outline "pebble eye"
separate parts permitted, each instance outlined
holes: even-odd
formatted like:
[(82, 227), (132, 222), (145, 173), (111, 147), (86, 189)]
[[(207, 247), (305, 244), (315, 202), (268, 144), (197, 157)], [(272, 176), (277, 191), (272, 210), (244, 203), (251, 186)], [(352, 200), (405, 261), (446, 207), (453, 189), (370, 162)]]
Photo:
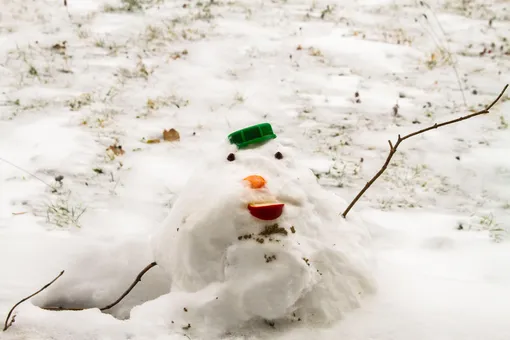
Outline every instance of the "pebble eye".
[(281, 152), (276, 152), (275, 155), (274, 155), (276, 159), (279, 159), (277, 160), (283, 159), (283, 156)]
[(236, 158), (234, 154), (235, 153), (231, 153), (227, 156), (227, 160), (230, 162), (234, 161)]

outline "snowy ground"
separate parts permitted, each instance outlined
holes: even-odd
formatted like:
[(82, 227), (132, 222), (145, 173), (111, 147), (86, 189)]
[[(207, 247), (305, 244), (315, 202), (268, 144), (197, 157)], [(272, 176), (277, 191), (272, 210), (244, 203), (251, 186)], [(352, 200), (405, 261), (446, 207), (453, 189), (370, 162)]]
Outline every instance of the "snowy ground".
[[(0, 162), (0, 314), (56, 276), (79, 254), (98, 254), (97, 258), (74, 269), (93, 278), (84, 284), (85, 293), (116, 297), (124, 283), (94, 287), (93, 279), (101, 276), (101, 263), (114, 261), (133, 272), (124, 279), (126, 286), (151, 257), (142, 250), (129, 254), (137, 259), (129, 261), (114, 250), (127, 242), (143, 239), (163, 220), (196, 162), (229, 133), (245, 126), (269, 120), (279, 136), (295, 139), (322, 184), (349, 200), (379, 168), (388, 154), (388, 139), (476, 110), (492, 101), (510, 79), (510, 5), (505, 0), (481, 1), (445, 0), (421, 4), (417, 1), (302, 1), (101, 1), (68, 0), (68, 9), (61, 0), (20, 1), (0, 0), (0, 157), (16, 165)], [(330, 329), (250, 329), (251, 338), (292, 339), (406, 340), (411, 339), (509, 339), (510, 288), (510, 246), (507, 235), (510, 225), (510, 96), (509, 92), (489, 114), (404, 141), (391, 166), (355, 207), (371, 223), (377, 260), (378, 293), (364, 300), (363, 306)], [(169, 334), (155, 322), (140, 325), (92, 310), (80, 312), (48, 312), (27, 303), (21, 306), (15, 323), (0, 339), (187, 339), (182, 335)], [(180, 142), (146, 143), (172, 127), (180, 133)], [(137, 292), (148, 300), (165, 292), (154, 290), (144, 293), (142, 284)], [(126, 153), (118, 156), (106, 149), (117, 142)], [(43, 181), (37, 180), (16, 167), (28, 170)], [(62, 186), (53, 178), (63, 175)], [(458, 82), (462, 83), (466, 106)]]

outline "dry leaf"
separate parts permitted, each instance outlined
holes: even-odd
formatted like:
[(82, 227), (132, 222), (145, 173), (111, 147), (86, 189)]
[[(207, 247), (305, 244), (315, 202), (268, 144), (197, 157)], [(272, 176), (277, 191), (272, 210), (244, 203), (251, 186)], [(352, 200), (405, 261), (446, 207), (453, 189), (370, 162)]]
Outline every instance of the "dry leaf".
[(179, 59), (183, 56), (184, 56), (188, 54), (188, 51), (186, 50), (184, 50), (180, 52), (174, 52), (171, 56), (172, 59), (175, 60)]
[(166, 141), (178, 141), (180, 140), (180, 136), (177, 130), (173, 129), (167, 130), (165, 129), (163, 132), (163, 139)]
[(156, 108), (156, 104), (153, 100), (149, 98), (147, 101), (147, 107), (150, 109), (154, 109)]
[(307, 50), (309, 50), (309, 55), (316, 57), (322, 57), (323, 55), (321, 51), (320, 50), (313, 47), (311, 47)]
[(160, 139), (150, 139), (145, 142), (148, 144), (153, 144), (160, 143)]
[(115, 145), (111, 145), (107, 150), (111, 150), (116, 156), (123, 155), (125, 152), (119, 144), (119, 146)]
[(52, 46), (52, 49), (60, 53), (65, 53), (67, 41), (63, 41), (62, 43), (58, 43)]
[(300, 45), (298, 45), (296, 49), (297, 50), (302, 50), (302, 46)]

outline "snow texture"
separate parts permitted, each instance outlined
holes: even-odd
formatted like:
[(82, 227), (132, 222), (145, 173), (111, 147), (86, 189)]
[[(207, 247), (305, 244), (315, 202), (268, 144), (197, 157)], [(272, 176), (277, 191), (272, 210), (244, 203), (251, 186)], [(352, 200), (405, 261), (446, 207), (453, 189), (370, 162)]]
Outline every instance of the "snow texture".
[[(510, 9), (508, 1), (460, 0), (353, 0), (233, 1), (145, 0), (66, 0), (18, 1), (0, 0), (0, 316), (65, 270), (64, 275), (45, 292), (16, 308), (15, 324), (0, 336), (0, 340), (263, 340), (510, 340), (510, 237), (510, 156), (510, 97), (507, 93), (489, 114), (412, 137), (401, 144), (386, 171), (363, 196), (345, 221), (338, 218), (347, 204), (383, 164), (388, 154), (388, 140), (478, 110), (493, 100), (510, 80)], [(259, 233), (267, 226), (247, 213), (246, 204), (252, 200), (264, 200), (270, 195), (285, 203), (284, 213), (277, 223), (288, 232), (265, 238), (263, 244), (240, 236)], [(220, 143), (233, 130), (270, 121), (278, 138), (260, 148), (238, 151)], [(145, 266), (157, 258), (161, 265), (151, 269), (127, 298), (112, 310), (101, 312), (97, 309), (117, 299)], [(267, 189), (256, 191), (248, 189), (242, 179), (253, 173), (267, 177)], [(147, 143), (172, 127), (180, 133), (180, 141)], [(68, 307), (95, 307), (82, 311), (51, 312), (38, 307), (60, 305)], [(214, 229), (221, 213), (231, 217)], [(236, 152), (236, 162), (225, 161), (229, 152)], [(123, 154), (110, 150), (112, 145), (122, 145)], [(285, 156), (281, 161), (273, 157), (278, 150)]]

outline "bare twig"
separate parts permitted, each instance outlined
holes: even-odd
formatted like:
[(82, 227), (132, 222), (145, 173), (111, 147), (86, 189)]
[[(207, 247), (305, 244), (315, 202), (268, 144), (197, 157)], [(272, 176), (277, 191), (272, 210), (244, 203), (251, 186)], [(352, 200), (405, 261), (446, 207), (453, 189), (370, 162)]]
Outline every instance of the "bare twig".
[(0, 157), (0, 161), (2, 161), (24, 172), (36, 179), (38, 180), (53, 190), (55, 190), (56, 189), (40, 178), (28, 171), (20, 167), (9, 161), (5, 159)]
[[(148, 265), (139, 273), (134, 281), (131, 285), (117, 300), (99, 310), (103, 311), (110, 309), (122, 301), (126, 297), (142, 278), (149, 270), (157, 265), (157, 262), (153, 262)], [(54, 307), (42, 307), (42, 309), (54, 311), (79, 311), (84, 310), (89, 308), (76, 308)]]
[(21, 300), (13, 306), (9, 312), (5, 321), (3, 331), (5, 331), (11, 326), (14, 321), (15, 317), (13, 316), (12, 320), (10, 320), (11, 315), (16, 307), (25, 301), (33, 297), (41, 292), (47, 288), (51, 285), (64, 274), (63, 270), (61, 273), (50, 282), (43, 287), (41, 289), (27, 297)]
[(123, 298), (129, 294), (132, 289), (136, 286), (138, 282), (140, 282), (144, 274), (152, 268), (156, 266), (157, 264), (156, 262), (152, 262), (143, 269), (137, 276), (135, 280), (127, 290), (114, 302), (100, 309), (102, 311), (107, 310), (113, 307), (119, 303)]
[[(141, 280), (143, 276), (149, 270), (157, 265), (157, 262), (152, 262), (143, 269), (137, 276), (135, 280), (131, 285), (117, 300), (110, 304), (100, 309), (102, 311), (110, 309), (122, 301)], [(21, 300), (13, 306), (9, 312), (5, 321), (4, 327), (3, 331), (6, 331), (14, 322), (15, 316), (13, 316), (11, 320), (11, 315), (16, 307), (25, 301), (33, 297), (41, 292), (47, 288), (63, 275), (65, 271), (62, 271), (59, 275), (46, 285), (38, 291), (25, 298)], [(89, 308), (75, 308), (53, 307), (41, 307), (45, 310), (58, 311), (81, 311)]]
[(394, 146), (390, 140), (388, 140), (390, 150), (385, 162), (381, 168), (370, 181), (368, 181), (364, 187), (353, 200), (342, 214), (345, 219), (348, 213), (357, 202), (368, 189), (382, 174), (385, 171), (393, 156), (396, 152), (399, 145), (405, 140), (412, 137), (437, 128), (462, 121), (468, 119), (472, 118), (476, 116), (484, 114), (488, 114), (490, 110), (502, 97), (506, 91), (509, 86), (507, 83), (503, 89), (496, 99), (488, 106), (484, 109), (466, 116), (461, 117), (456, 119), (441, 123), (437, 123), (429, 127), (409, 134), (403, 137), (399, 135), (397, 141)]
[(7, 330), (15, 321), (16, 315), (13, 315), (11, 319), (6, 326), (5, 326), (3, 331)]

